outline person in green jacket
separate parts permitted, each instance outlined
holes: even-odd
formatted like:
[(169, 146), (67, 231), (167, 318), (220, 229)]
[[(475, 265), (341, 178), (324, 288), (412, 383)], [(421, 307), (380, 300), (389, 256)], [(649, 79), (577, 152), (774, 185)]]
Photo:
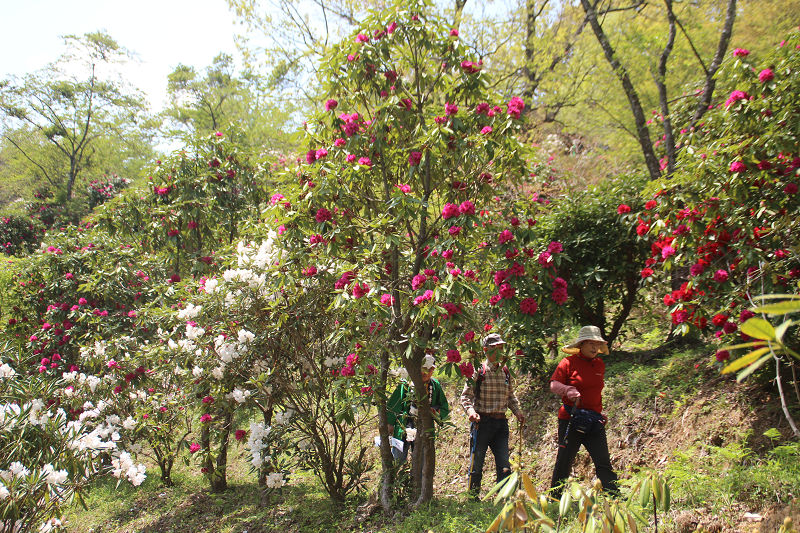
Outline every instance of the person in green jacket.
[[(416, 437), (416, 420), (417, 410), (413, 383), (403, 380), (394, 391), (387, 403), (387, 419), (390, 435), (395, 439), (391, 448), (392, 454), (396, 461), (402, 463), (407, 460), (408, 450), (413, 446), (413, 442)], [(438, 380), (432, 378), (435, 368), (435, 358), (429, 354), (424, 357), (421, 370), (423, 381), (426, 385), (429, 401), (435, 421), (440, 424), (449, 417), (449, 405), (441, 385)]]

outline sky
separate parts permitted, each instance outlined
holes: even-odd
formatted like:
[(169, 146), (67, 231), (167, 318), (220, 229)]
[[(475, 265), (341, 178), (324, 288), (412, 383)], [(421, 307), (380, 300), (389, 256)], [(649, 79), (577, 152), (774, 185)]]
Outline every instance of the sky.
[(131, 84), (145, 92), (154, 111), (160, 110), (166, 99), (167, 75), (180, 63), (193, 66), (200, 71), (210, 64), (214, 57), (222, 51), (236, 56), (234, 37), (236, 24), (225, 0), (137, 0), (133, 2), (118, 0), (0, 0), (3, 28), (0, 34), (0, 79), (24, 75), (42, 68), (59, 57), (64, 50), (63, 35), (105, 31), (121, 45), (135, 54), (136, 58), (125, 69), (123, 74)]

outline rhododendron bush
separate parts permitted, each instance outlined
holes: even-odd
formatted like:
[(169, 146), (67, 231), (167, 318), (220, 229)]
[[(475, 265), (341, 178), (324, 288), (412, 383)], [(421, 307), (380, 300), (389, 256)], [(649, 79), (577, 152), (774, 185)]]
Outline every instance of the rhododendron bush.
[(95, 397), (94, 403), (88, 402), (81, 407), (81, 416), (73, 416), (65, 410), (62, 402), (70, 388), (65, 380), (26, 371), (26, 358), (6, 343), (0, 350), (0, 460), (0, 522), (4, 531), (48, 530), (59, 526), (62, 508), (81, 496), (98, 475), (109, 474), (139, 486), (145, 479), (145, 466), (136, 463), (120, 444), (121, 420), (108, 409), (108, 403)]
[(638, 216), (637, 231), (652, 240), (651, 256), (643, 273), (683, 266), (689, 271), (681, 287), (663, 296), (676, 330), (686, 333), (691, 326), (712, 332), (725, 341), (748, 337), (740, 332), (740, 325), (751, 316), (752, 297), (763, 294), (797, 292), (800, 275), (800, 259), (798, 255), (800, 159), (797, 140), (800, 133), (800, 123), (797, 119), (797, 95), (800, 91), (800, 34), (796, 31), (762, 61), (737, 48), (720, 73), (721, 94), (728, 95), (703, 117), (704, 122), (684, 131), (680, 139), (680, 156), (675, 177), (659, 185)]
[(257, 219), (259, 203), (265, 200), (264, 186), (269, 175), (268, 167), (259, 165), (251, 155), (239, 145), (241, 134), (232, 129), (224, 132), (215, 132), (206, 137), (194, 139), (191, 144), (162, 161), (157, 161), (147, 190), (130, 191), (111, 201), (93, 215), (92, 220), (107, 233), (137, 240), (142, 249), (150, 253), (168, 253), (174, 275), (185, 276), (189, 274), (202, 275), (210, 269), (215, 250), (234, 243), (245, 220)]
[(548, 201), (537, 195), (522, 200), (493, 217), (487, 228), (494, 228), (497, 245), (491, 247), (485, 263), (496, 266), (487, 290), (490, 306), (499, 313), (495, 326), (509, 334), (512, 345), (517, 344), (529, 366), (543, 363), (543, 338), (557, 332), (572, 320), (598, 326), (610, 343), (616, 338), (633, 306), (640, 283), (640, 265), (650, 251), (629, 225), (625, 209), (617, 210), (621, 201), (637, 207), (639, 191), (644, 184), (644, 177), (621, 176), (589, 190), (563, 193)]

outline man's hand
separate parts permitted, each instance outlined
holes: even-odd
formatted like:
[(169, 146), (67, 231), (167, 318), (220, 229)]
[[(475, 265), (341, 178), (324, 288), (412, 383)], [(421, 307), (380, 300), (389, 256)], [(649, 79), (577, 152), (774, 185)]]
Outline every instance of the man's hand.
[(470, 409), (468, 413), (468, 417), (471, 422), (479, 422), (480, 420), (480, 416), (474, 409)]
[(566, 391), (565, 396), (570, 400), (574, 401), (582, 396), (581, 395), (580, 393), (575, 387), (569, 386)]
[(520, 413), (516, 415), (515, 415), (518, 421), (521, 426), (525, 424), (525, 422), (526, 418), (525, 418), (524, 414)]

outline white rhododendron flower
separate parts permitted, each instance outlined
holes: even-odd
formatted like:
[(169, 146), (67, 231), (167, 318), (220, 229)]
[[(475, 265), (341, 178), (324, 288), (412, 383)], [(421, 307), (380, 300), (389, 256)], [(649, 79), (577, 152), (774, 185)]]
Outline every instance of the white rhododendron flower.
[(267, 475), (266, 482), (266, 486), (269, 488), (279, 488), (284, 485), (284, 481), (283, 474), (279, 472), (275, 472)]
[(196, 306), (192, 303), (188, 303), (186, 307), (179, 311), (177, 315), (180, 320), (190, 320), (197, 317), (202, 309), (202, 306)]
[(6, 363), (3, 363), (0, 367), (0, 379), (10, 378), (16, 375), (16, 373), (14, 369)]

